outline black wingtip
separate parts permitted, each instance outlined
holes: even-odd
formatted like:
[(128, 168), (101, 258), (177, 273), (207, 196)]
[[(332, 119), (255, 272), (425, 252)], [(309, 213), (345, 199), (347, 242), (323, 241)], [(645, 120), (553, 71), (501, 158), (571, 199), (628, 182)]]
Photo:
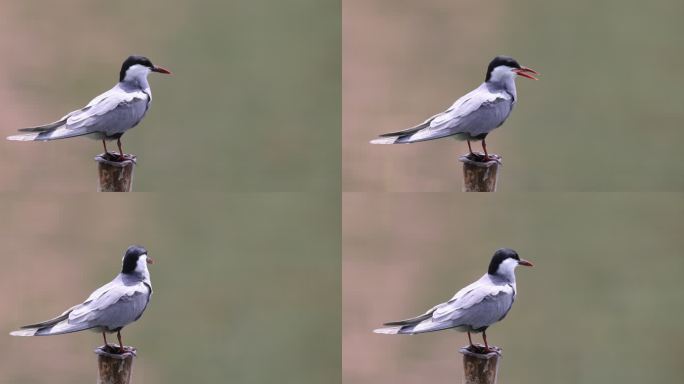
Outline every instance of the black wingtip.
[(388, 322), (383, 324), (383, 326), (401, 326), (406, 325), (409, 323), (406, 321), (396, 321), (392, 322)]

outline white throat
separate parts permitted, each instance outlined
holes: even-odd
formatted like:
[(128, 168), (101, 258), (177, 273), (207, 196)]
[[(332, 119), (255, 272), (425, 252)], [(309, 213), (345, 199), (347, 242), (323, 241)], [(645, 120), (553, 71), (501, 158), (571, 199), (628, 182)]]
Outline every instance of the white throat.
[(517, 101), (517, 93), (515, 83), (515, 79), (517, 75), (513, 70), (514, 68), (502, 65), (492, 70), (488, 83), (493, 86), (497, 88), (502, 88), (504, 89), (513, 96), (514, 102)]
[(147, 265), (148, 265), (148, 259), (146, 254), (139, 256), (136, 265), (134, 272), (142, 276), (144, 281), (150, 283), (150, 276)]
[(130, 66), (127, 70), (124, 78), (124, 82), (128, 82), (137, 84), (140, 88), (145, 89), (149, 88), (149, 84), (147, 80), (147, 77), (152, 70), (144, 65), (137, 64)]
[(512, 258), (508, 258), (501, 262), (496, 272), (497, 276), (501, 277), (511, 282), (515, 283), (515, 270), (518, 265), (518, 261)]

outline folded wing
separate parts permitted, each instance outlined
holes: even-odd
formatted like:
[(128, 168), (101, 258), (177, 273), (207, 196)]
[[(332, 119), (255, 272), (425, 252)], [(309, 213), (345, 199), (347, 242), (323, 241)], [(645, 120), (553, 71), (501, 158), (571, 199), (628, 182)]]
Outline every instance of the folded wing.
[(144, 116), (148, 107), (149, 97), (143, 91), (133, 92), (124, 92), (116, 87), (111, 90), (95, 98), (84, 108), (71, 112), (58, 121), (43, 126), (19, 129), (23, 134), (9, 136), (7, 140), (22, 141), (46, 141), (86, 135), (98, 132), (108, 135), (122, 133), (136, 125)]
[(511, 285), (498, 285), (482, 284), (482, 279), (462, 289), (448, 302), (437, 305), (422, 315), (414, 318), (385, 324), (387, 327), (376, 329), (375, 333), (396, 334), (411, 334), (429, 332), (452, 328), (480, 329), (488, 326), (502, 319), (510, 309), (514, 300), (515, 290)]
[(23, 326), (20, 330), (9, 333), (15, 336), (41, 336), (54, 335), (75, 332), (93, 328), (99, 328), (113, 330), (120, 328), (138, 319), (144, 311), (149, 301), (151, 289), (143, 283), (131, 285), (116, 284), (116, 280), (97, 290), (83, 303), (73, 307), (53, 319), (40, 323)]
[(407, 130), (385, 134), (370, 142), (376, 144), (401, 144), (432, 140), (465, 133), (471, 136), (479, 136), (487, 133), (503, 124), (510, 114), (513, 105), (511, 97), (505, 93), (496, 93), (484, 92), (482, 86), (457, 100), (449, 109), (444, 112), (433, 116), (421, 124)]

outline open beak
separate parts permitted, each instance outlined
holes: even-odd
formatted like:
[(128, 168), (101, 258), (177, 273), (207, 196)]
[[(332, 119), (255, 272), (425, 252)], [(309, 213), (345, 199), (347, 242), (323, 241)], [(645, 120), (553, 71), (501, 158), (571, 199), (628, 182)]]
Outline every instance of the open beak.
[(167, 69), (164, 68), (159, 66), (154, 66), (152, 69), (153, 73), (154, 72), (165, 74), (172, 74), (172, 72)]
[(531, 74), (533, 74), (539, 75), (539, 73), (532, 69), (527, 67), (522, 66), (521, 68), (512, 70), (518, 75), (529, 79), (535, 80), (539, 79), (535, 77)]
[(522, 259), (520, 259), (518, 263), (518, 265), (526, 266), (529, 267), (533, 267), (533, 264), (529, 261)]
[(154, 264), (154, 260), (152, 258), (148, 257), (146, 258), (147, 264)]

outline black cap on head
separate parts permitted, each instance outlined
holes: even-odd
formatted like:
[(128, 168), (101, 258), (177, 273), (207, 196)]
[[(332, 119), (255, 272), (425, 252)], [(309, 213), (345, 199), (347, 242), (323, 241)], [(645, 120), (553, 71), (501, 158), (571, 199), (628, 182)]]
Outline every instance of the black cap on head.
[(138, 260), (141, 255), (146, 255), (147, 251), (144, 247), (136, 245), (131, 245), (126, 251), (125, 255), (123, 259), (122, 273), (127, 274), (134, 273)]
[(511, 57), (505, 56), (497, 56), (490, 62), (488, 67), (485, 81), (490, 81), (492, 71), (497, 67), (503, 65), (513, 68), (522, 68), (517, 61)]
[(503, 248), (496, 251), (493, 256), (490, 263), (488, 271), (489, 274), (496, 274), (499, 266), (503, 261), (509, 258), (512, 258), (519, 261), (520, 260), (519, 256), (516, 251), (508, 248)]
[(123, 81), (125, 77), (127, 69), (132, 66), (137, 64), (145, 66), (151, 69), (155, 67), (150, 60), (144, 56), (132, 55), (127, 58), (123, 63), (121, 68), (119, 81)]

